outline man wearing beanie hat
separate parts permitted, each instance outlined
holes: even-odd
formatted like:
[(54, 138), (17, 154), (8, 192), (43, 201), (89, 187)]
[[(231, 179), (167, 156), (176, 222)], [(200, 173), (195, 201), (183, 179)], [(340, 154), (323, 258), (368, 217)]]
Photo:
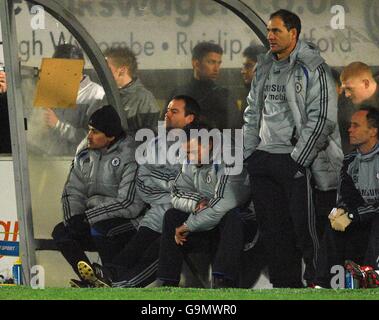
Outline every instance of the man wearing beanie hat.
[(70, 172), (62, 194), (62, 201), (64, 220), (55, 227), (52, 236), (61, 252), (82, 280), (71, 279), (71, 285), (79, 287), (91, 286), (80, 275), (77, 271), (77, 262), (82, 261), (90, 262), (84, 251), (98, 251), (102, 262), (110, 262), (136, 232), (141, 215), (145, 207), (144, 203), (136, 193), (135, 181), (138, 167), (134, 157), (136, 144), (132, 138), (124, 134), (121, 125), (121, 121), (115, 109), (111, 105), (106, 105), (94, 112), (89, 120), (89, 131), (86, 139), (79, 146)]
[(114, 137), (116, 138), (123, 134), (123, 131), (120, 118), (116, 110), (110, 105), (105, 105), (100, 109), (93, 113), (89, 120), (89, 126), (94, 128), (103, 133), (108, 137)]

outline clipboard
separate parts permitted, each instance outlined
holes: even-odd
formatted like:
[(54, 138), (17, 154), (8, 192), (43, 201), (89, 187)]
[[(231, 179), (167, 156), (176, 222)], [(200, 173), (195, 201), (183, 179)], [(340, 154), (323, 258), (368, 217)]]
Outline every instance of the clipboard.
[(80, 82), (83, 76), (84, 60), (77, 59), (42, 58), (42, 61), (33, 106), (37, 108), (75, 108)]

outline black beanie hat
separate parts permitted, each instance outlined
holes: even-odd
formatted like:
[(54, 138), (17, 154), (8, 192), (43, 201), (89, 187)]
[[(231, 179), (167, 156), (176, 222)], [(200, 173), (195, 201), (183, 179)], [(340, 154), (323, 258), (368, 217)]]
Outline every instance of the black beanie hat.
[(93, 113), (90, 118), (88, 124), (94, 128), (104, 133), (108, 137), (119, 137), (123, 132), (121, 124), (121, 120), (116, 110), (110, 105), (105, 105)]
[(78, 47), (74, 45), (70, 44), (59, 44), (55, 49), (55, 51), (53, 55), (53, 58), (72, 59), (84, 59), (83, 51)]

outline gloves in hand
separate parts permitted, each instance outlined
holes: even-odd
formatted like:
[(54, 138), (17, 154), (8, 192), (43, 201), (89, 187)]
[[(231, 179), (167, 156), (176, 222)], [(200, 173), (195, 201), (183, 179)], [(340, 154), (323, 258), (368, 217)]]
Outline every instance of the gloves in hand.
[(331, 225), (334, 230), (344, 232), (347, 227), (351, 224), (352, 220), (349, 218), (347, 213), (345, 213), (343, 214), (338, 216), (338, 217), (331, 220)]
[(331, 221), (344, 214), (345, 212), (346, 211), (342, 208), (333, 208), (328, 217)]

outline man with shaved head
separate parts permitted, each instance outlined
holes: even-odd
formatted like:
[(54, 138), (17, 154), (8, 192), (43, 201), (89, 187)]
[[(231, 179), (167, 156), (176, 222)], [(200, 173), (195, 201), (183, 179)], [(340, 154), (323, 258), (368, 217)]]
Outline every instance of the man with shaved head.
[(352, 147), (349, 143), (348, 131), (352, 114), (357, 111), (362, 104), (368, 105), (373, 107), (379, 109), (379, 91), (377, 83), (369, 66), (362, 62), (352, 62), (343, 69), (340, 77), (342, 86), (341, 87), (345, 94), (346, 100), (339, 103), (338, 118), (341, 136), (343, 152), (346, 154), (352, 151)]
[(353, 62), (344, 68), (341, 74), (342, 89), (343, 89), (347, 98), (351, 100), (354, 105), (362, 104), (364, 102), (368, 103), (373, 102), (377, 97), (377, 83), (374, 78), (373, 74), (369, 66), (362, 62)]

